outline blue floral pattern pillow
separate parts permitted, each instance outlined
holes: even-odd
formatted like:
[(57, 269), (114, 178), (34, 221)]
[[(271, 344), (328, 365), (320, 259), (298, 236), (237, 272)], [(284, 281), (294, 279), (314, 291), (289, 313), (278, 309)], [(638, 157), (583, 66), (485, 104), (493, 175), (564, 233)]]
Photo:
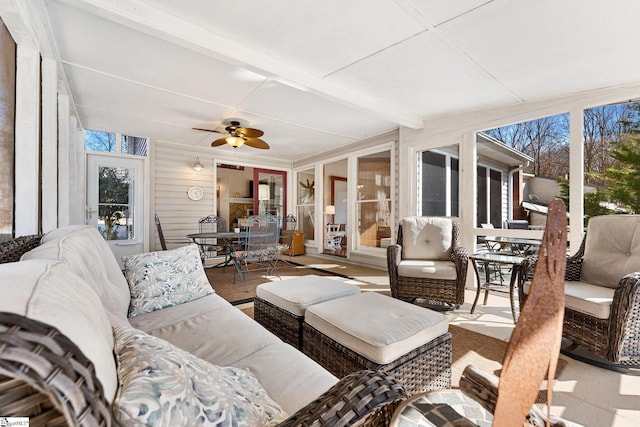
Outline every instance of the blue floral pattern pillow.
[(132, 317), (142, 314), (181, 304), (214, 293), (208, 280), (201, 261), (198, 247), (194, 244), (170, 250), (146, 253), (131, 256), (123, 257), (126, 278), (130, 289), (131, 299), (128, 316)]
[(286, 419), (288, 415), (267, 394), (254, 376), (246, 369), (216, 366), (172, 345), (166, 341), (129, 327), (115, 327), (114, 333), (119, 385), (112, 407), (115, 420), (122, 426), (240, 426), (274, 426)]

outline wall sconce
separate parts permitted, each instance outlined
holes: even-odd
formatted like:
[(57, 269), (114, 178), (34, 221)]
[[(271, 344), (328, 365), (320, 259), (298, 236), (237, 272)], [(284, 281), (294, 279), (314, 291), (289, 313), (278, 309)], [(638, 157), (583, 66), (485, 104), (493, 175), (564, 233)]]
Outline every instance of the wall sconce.
[(196, 157), (196, 160), (191, 164), (191, 168), (196, 172), (198, 172), (203, 169), (204, 169), (204, 165), (200, 162), (199, 157)]

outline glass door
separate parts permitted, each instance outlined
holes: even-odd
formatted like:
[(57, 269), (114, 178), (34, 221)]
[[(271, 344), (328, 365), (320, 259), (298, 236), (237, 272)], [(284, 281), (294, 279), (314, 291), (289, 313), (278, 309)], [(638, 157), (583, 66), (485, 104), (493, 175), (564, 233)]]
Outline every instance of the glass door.
[(282, 219), (286, 214), (286, 172), (259, 168), (254, 168), (253, 191), (254, 212), (257, 214), (269, 213)]
[(100, 233), (110, 246), (116, 257), (120, 261), (122, 256), (130, 255), (143, 252), (144, 247), (143, 160), (93, 154), (89, 154), (87, 164), (87, 223), (97, 228)]

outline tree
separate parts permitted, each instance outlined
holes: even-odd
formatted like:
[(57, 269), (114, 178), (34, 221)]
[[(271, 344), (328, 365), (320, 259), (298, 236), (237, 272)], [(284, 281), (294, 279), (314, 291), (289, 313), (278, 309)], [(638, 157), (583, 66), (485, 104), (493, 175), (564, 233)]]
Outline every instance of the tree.
[(99, 167), (99, 210), (98, 215), (104, 222), (106, 228), (102, 231), (103, 237), (108, 240), (118, 239), (118, 229), (120, 225), (119, 221), (125, 217), (125, 211), (128, 207), (129, 197), (129, 181), (128, 170), (120, 168), (104, 167)]
[(116, 141), (115, 138), (115, 134), (111, 133), (89, 130), (85, 130), (85, 149), (89, 151), (111, 152), (115, 152)]
[[(597, 190), (592, 193), (584, 193), (584, 201), (585, 225), (591, 217), (599, 215), (606, 215), (616, 213), (606, 207), (606, 202), (608, 198), (607, 192), (602, 190)], [(556, 181), (560, 189), (560, 195), (557, 197), (562, 200), (569, 210), (569, 180), (562, 178), (557, 178)]]
[(552, 177), (563, 176), (567, 173), (568, 145), (568, 114), (546, 117), (486, 131), (489, 135), (534, 158), (533, 168), (532, 172), (537, 175)]
[(640, 134), (634, 132), (623, 135), (622, 140), (618, 145), (610, 150), (612, 157), (621, 164), (617, 167), (612, 167), (607, 170), (605, 176), (609, 181), (608, 192), (613, 200), (617, 201), (621, 205), (631, 211), (631, 213), (640, 213)]

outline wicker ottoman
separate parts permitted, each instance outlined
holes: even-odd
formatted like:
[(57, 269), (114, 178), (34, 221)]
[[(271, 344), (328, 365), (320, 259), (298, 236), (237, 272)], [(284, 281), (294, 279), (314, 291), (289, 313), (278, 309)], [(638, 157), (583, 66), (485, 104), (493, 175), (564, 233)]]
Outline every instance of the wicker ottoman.
[(361, 369), (381, 370), (391, 373), (402, 384), (409, 395), (432, 390), (451, 387), (451, 335), (448, 331), (448, 318), (440, 313), (372, 292), (365, 293), (341, 298), (311, 306), (306, 310), (303, 328), (303, 352), (339, 378)]
[(298, 278), (261, 284), (256, 289), (256, 297), (254, 301), (254, 319), (284, 341), (302, 350), (302, 326), (304, 319), (305, 310), (312, 305), (337, 298), (360, 293), (360, 287), (347, 283), (347, 279), (323, 277), (315, 275), (307, 275)]

